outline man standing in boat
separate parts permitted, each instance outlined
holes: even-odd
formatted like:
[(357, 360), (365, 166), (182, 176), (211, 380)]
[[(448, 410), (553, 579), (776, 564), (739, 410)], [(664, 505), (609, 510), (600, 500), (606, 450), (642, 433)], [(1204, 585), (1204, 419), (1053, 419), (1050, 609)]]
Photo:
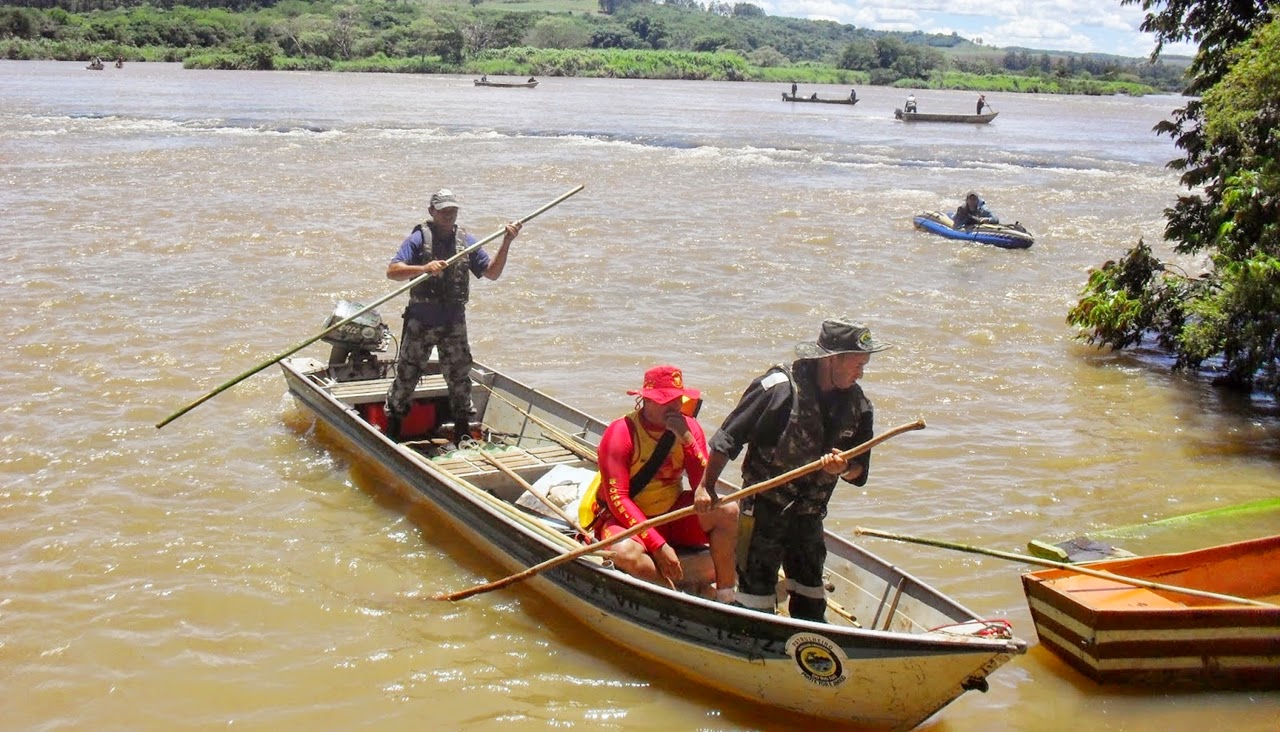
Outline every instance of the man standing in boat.
[(458, 202), (451, 190), (441, 189), (431, 196), (427, 221), (417, 225), (401, 245), (388, 266), (385, 276), (394, 281), (406, 281), (427, 274), (431, 276), (411, 289), (409, 303), (403, 315), (404, 322), (395, 376), (386, 398), (387, 426), (385, 432), (392, 440), (398, 439), (402, 421), (409, 411), (413, 394), (428, 365), (433, 346), (438, 352), (440, 368), (447, 383), (455, 440), (468, 435), (473, 411), (470, 374), (472, 361), (465, 320), (465, 307), (469, 297), (470, 275), (497, 281), (504, 269), (510, 245), (523, 227), (519, 222), (507, 223), (501, 246), (492, 258), (481, 248), (471, 251), (467, 257), (447, 266), (446, 260), (475, 243), (475, 238), (457, 226)]
[(985, 200), (981, 199), (976, 191), (969, 191), (966, 196), (965, 202), (957, 209), (953, 217), (953, 228), (958, 230), (972, 227), (981, 224), (999, 224), (999, 219), (987, 206)]
[(976, 104), (976, 114), (981, 115), (985, 106), (987, 106), (985, 99), (985, 95), (980, 94), (978, 100)]
[[(650, 519), (693, 504), (693, 491), (682, 489), (685, 474), (691, 487), (699, 485), (708, 461), (705, 434), (692, 414), (700, 402), (700, 392), (685, 387), (681, 370), (665, 364), (646, 371), (641, 389), (626, 392), (637, 397), (636, 410), (612, 422), (603, 434), (597, 451), (601, 485), (590, 508), (596, 515), (590, 522), (598, 538), (605, 539)], [(688, 576), (676, 549), (709, 547), (718, 601), (733, 602), (736, 573), (734, 558), (737, 535), (738, 505), (726, 504), (647, 530), (613, 546), (613, 562), (620, 570), (654, 583), (686, 583), (693, 586), (706, 585), (712, 578)]]
[(737, 602), (747, 608), (775, 613), (779, 567), (785, 571), (790, 616), (825, 623), (826, 595), (822, 576), (826, 557), (823, 523), (829, 501), (840, 478), (859, 487), (866, 483), (869, 470), (869, 452), (848, 461), (839, 454), (873, 437), (873, 407), (857, 383), (872, 354), (890, 347), (875, 341), (867, 327), (836, 319), (823, 322), (817, 342), (797, 344), (795, 362), (775, 366), (752, 382), (711, 440), (709, 464), (693, 498), (696, 512), (710, 511), (719, 503), (715, 485), (727, 463), (748, 447), (741, 472), (744, 486), (755, 485), (820, 459), (822, 468), (773, 489), (743, 499), (739, 531), (747, 541), (745, 554), (738, 555), (739, 580)]

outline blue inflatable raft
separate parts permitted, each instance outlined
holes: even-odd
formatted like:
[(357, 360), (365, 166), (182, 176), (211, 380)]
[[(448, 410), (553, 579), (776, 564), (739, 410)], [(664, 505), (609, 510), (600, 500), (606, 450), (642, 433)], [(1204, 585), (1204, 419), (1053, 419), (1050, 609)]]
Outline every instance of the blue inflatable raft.
[(951, 239), (973, 241), (1010, 249), (1021, 249), (1030, 247), (1034, 242), (1034, 237), (1019, 225), (983, 224), (965, 229), (954, 229), (951, 217), (943, 213), (935, 211), (927, 211), (914, 217), (913, 221), (915, 228)]

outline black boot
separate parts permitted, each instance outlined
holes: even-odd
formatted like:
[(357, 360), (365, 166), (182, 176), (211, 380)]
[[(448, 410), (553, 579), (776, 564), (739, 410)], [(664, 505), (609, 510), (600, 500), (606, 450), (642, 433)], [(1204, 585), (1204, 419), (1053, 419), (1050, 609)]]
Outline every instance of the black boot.
[(454, 444), (460, 444), (465, 438), (471, 438), (470, 426), (469, 422), (462, 420), (455, 420), (454, 429)]
[(826, 603), (825, 599), (820, 599), (803, 596), (793, 592), (790, 596), (788, 609), (791, 618), (810, 620), (815, 622), (826, 623), (825, 617)]
[(393, 442), (398, 442), (401, 436), (402, 422), (402, 417), (388, 415), (384, 431), (385, 436)]

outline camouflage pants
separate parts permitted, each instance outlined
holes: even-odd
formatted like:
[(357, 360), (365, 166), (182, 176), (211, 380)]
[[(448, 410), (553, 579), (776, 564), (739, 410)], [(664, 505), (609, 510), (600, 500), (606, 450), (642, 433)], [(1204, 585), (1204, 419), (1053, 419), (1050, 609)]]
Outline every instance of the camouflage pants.
[(799, 513), (797, 501), (781, 505), (775, 501), (747, 499), (751, 505), (743, 507), (744, 514), (743, 529), (748, 532), (746, 551), (739, 554), (738, 600), (746, 607), (773, 612), (779, 567), (784, 570), (790, 595), (789, 611), (792, 616), (821, 622), (825, 620), (825, 591), (822, 577), (826, 555), (822, 513)]
[(437, 348), (441, 370), (448, 388), (450, 413), (455, 422), (463, 420), (471, 422), (472, 410), (470, 370), (473, 364), (465, 322), (451, 325), (426, 326), (415, 319), (407, 318), (404, 323), (394, 381), (387, 394), (386, 407), (388, 415), (402, 418), (408, 414), (412, 397), (423, 374), (427, 370), (432, 347)]

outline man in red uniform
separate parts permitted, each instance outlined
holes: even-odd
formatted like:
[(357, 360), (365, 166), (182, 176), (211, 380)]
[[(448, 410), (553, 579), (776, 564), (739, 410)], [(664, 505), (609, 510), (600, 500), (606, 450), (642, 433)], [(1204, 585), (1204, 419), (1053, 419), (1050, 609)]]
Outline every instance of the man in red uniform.
[[(637, 397), (636, 410), (612, 422), (603, 435), (598, 451), (601, 482), (598, 495), (597, 517), (593, 524), (597, 537), (604, 539), (652, 518), (693, 504), (693, 493), (682, 485), (685, 474), (691, 486), (700, 485), (707, 462), (706, 438), (698, 422), (681, 410), (686, 400), (698, 401), (699, 391), (685, 388), (680, 369), (666, 365), (648, 369), (641, 389), (626, 392)], [(735, 552), (738, 510), (736, 504), (720, 504), (712, 510), (655, 527), (614, 545), (614, 563), (620, 570), (649, 581), (675, 584), (687, 578), (676, 548), (709, 546), (718, 601), (733, 602), (736, 581)], [(688, 577), (694, 585), (705, 584), (710, 577)]]

